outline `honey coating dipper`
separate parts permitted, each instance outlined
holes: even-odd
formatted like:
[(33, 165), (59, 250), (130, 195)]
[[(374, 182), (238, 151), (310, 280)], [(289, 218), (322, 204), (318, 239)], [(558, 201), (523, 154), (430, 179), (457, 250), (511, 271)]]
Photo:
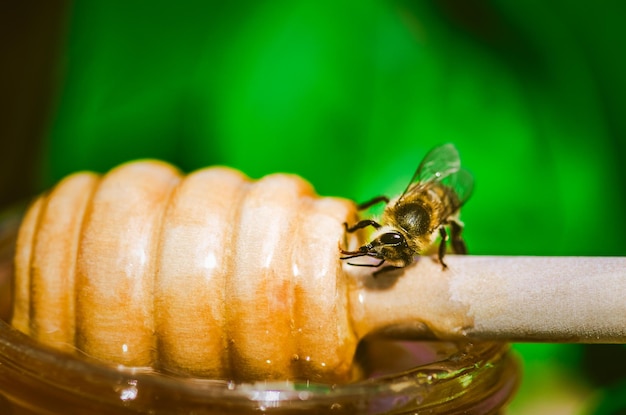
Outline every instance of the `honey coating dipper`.
[(446, 257), (447, 270), (427, 256), (409, 267), (374, 278), (370, 270), (340, 262), (338, 246), (359, 247), (358, 233), (346, 234), (343, 224), (357, 221), (354, 203), (342, 199), (318, 197), (308, 183), (293, 175), (270, 175), (254, 183), (235, 170), (220, 168), (203, 169), (186, 176), (168, 164), (152, 161), (127, 163), (101, 177), (91, 173), (72, 174), (35, 202), (26, 214), (18, 238), (12, 325), (48, 345), (67, 350), (79, 349), (97, 358), (129, 366), (146, 366), (208, 378), (246, 380), (273, 379), (308, 379), (313, 381), (338, 382), (350, 379), (353, 356), (359, 339), (375, 333), (411, 338), (438, 336), (445, 339), (473, 339), (623, 342), (626, 337), (625, 258), (542, 258)]
[(185, 176), (168, 164), (152, 161), (125, 164), (100, 177), (91, 173), (72, 174), (35, 202), (24, 217), (17, 244), (13, 326), (45, 343), (67, 350), (77, 348), (94, 357), (130, 366), (146, 366), (212, 378), (245, 380), (304, 378), (335, 381), (348, 380), (357, 341), (349, 314), (348, 280), (343, 272), (338, 247), (346, 241), (343, 223), (356, 217), (354, 205), (347, 200), (317, 197), (309, 184), (298, 177), (278, 174), (253, 182), (238, 172), (227, 168), (208, 168)]

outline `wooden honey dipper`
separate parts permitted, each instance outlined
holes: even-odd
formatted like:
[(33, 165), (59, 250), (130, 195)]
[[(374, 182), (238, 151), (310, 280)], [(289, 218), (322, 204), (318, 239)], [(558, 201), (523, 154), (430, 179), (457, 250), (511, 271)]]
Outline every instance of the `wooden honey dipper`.
[(339, 260), (339, 246), (354, 249), (362, 244), (358, 233), (346, 233), (343, 224), (357, 221), (356, 205), (344, 199), (318, 197), (308, 183), (296, 176), (276, 174), (252, 182), (236, 170), (210, 167), (185, 176), (168, 164), (151, 160), (124, 164), (101, 177), (90, 172), (70, 175), (33, 203), (25, 216), (18, 238), (12, 324), (19, 330), (47, 344), (66, 350), (78, 349), (90, 356), (128, 366), (145, 366), (197, 376), (248, 381), (263, 379), (308, 379), (312, 381), (337, 382), (350, 380), (353, 357), (359, 340), (377, 332), (404, 338), (437, 337), (454, 340), (503, 340), (597, 342), (623, 342), (626, 338), (626, 258), (551, 258), (447, 256), (447, 270), (427, 256), (401, 271), (373, 277), (371, 269), (355, 267)]

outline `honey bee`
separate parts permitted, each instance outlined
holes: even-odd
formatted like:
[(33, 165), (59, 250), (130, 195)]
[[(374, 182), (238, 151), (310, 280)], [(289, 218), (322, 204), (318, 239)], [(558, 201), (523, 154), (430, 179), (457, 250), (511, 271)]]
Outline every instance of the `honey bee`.
[(357, 206), (360, 211), (384, 201), (386, 206), (383, 212), (381, 223), (371, 219), (364, 219), (351, 226), (344, 222), (346, 232), (350, 233), (371, 226), (375, 229), (372, 241), (353, 251), (340, 250), (342, 255), (341, 261), (364, 256), (380, 259), (378, 263), (347, 263), (354, 266), (381, 267), (385, 262), (390, 263), (374, 272), (374, 276), (405, 267), (413, 262), (415, 256), (423, 253), (434, 244), (438, 234), (441, 239), (438, 249), (438, 258), (444, 270), (447, 266), (443, 260), (448, 239), (447, 227), (450, 233), (450, 242), (453, 253), (467, 254), (466, 244), (461, 237), (463, 225), (459, 218), (460, 209), (470, 196), (473, 188), (473, 179), (469, 172), (461, 168), (458, 150), (451, 144), (444, 144), (433, 149), (425, 156), (405, 190), (397, 197), (391, 200), (385, 196), (379, 196)]

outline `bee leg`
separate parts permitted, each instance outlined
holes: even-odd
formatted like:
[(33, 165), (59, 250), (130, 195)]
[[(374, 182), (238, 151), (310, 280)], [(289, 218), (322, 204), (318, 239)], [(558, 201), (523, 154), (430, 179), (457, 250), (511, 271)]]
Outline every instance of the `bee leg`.
[[(363, 228), (370, 226), (375, 227), (373, 228), (378, 229), (382, 226), (377, 222), (370, 219), (366, 219), (360, 221), (351, 227), (346, 223), (344, 221), (344, 225), (346, 232), (351, 233)], [(378, 196), (367, 202), (357, 205), (357, 210), (363, 210), (368, 208), (373, 205), (382, 201), (389, 203), (389, 198), (385, 196)]]
[(448, 239), (448, 236), (446, 231), (444, 227), (443, 226), (439, 228), (440, 235), (441, 237), (441, 241), (438, 248), (438, 258), (444, 270), (445, 268), (446, 270), (447, 266), (443, 260), (446, 250), (446, 243)]
[[(367, 267), (378, 267), (384, 263), (385, 261), (383, 258), (378, 264), (362, 263), (363, 264), (356, 263), (352, 263), (348, 262), (348, 265), (354, 266)], [(341, 258), (342, 259), (348, 259), (359, 256), (357, 255), (351, 257)]]
[(360, 210), (364, 210), (378, 203), (383, 202), (387, 203), (389, 202), (389, 198), (383, 195), (374, 198), (366, 202), (357, 205), (357, 209)]
[(451, 243), (452, 249), (456, 254), (463, 255), (467, 255), (467, 248), (465, 243), (461, 236), (462, 226), (456, 222), (452, 221), (450, 223), (451, 239)]
[(373, 228), (378, 229), (382, 226), (379, 223), (373, 220), (369, 219), (365, 219), (360, 221), (354, 225), (350, 227), (348, 225), (345, 221), (344, 225), (346, 232), (350, 233), (354, 232), (359, 229), (366, 228), (364, 227), (370, 226), (375, 227)]
[(381, 274), (396, 270), (403, 268), (402, 266), (398, 266), (388, 265), (378, 270), (373, 273), (373, 277), (375, 278)]

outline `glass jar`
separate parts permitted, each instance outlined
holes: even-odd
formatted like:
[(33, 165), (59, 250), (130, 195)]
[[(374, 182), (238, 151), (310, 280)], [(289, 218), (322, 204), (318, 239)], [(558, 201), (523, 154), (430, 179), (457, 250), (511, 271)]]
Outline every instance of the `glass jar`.
[(20, 212), (9, 212), (0, 216), (0, 357), (0, 413), (11, 414), (238, 414), (265, 412), (275, 414), (413, 414), (443, 413), (484, 414), (498, 413), (512, 396), (519, 381), (519, 365), (505, 343), (457, 344), (442, 342), (367, 340), (360, 345), (355, 359), (362, 367), (363, 378), (353, 383), (337, 385), (314, 384), (305, 382), (266, 382), (246, 383), (179, 377), (144, 369), (123, 367), (93, 359), (80, 353), (68, 354), (44, 346), (14, 329), (7, 322), (11, 298), (12, 259)]

